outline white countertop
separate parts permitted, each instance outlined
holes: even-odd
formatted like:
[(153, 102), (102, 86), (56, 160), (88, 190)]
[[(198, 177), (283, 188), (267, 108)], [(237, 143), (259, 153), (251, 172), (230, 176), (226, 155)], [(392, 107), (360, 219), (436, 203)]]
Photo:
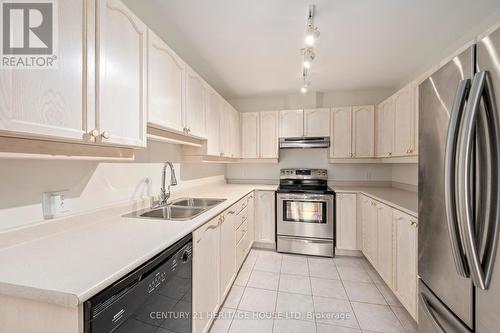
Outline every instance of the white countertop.
[[(73, 222), (61, 222), (47, 225), (43, 230), (36, 229), (28, 230), (21, 237), (21, 242), (0, 249), (0, 294), (36, 300), (74, 308), (176, 242), (228, 208), (253, 190), (275, 190), (277, 185), (234, 184), (214, 183), (189, 188), (173, 194), (171, 199), (186, 197), (225, 198), (224, 202), (192, 220), (176, 222), (150, 219), (125, 218), (121, 216), (137, 209), (130, 204), (98, 211), (73, 218)], [(417, 212), (417, 193), (392, 188), (333, 186), (336, 192), (362, 193), (415, 216)]]
[(227, 200), (192, 220), (177, 222), (120, 217), (127, 211), (122, 208), (109, 209), (104, 215), (109, 215), (103, 218), (103, 212), (99, 213), (99, 219), (94, 223), (85, 222), (80, 226), (60, 224), (60, 229), (7, 248), (0, 249), (0, 294), (26, 298), (66, 306), (75, 307), (99, 292), (225, 210), (254, 189), (265, 190), (276, 190), (276, 185), (228, 185), (219, 183), (197, 187), (172, 195), (172, 199), (189, 196), (194, 197), (223, 198)]
[(358, 186), (331, 186), (336, 193), (361, 193), (395, 208), (415, 217), (418, 217), (418, 193), (391, 187), (380, 187)]

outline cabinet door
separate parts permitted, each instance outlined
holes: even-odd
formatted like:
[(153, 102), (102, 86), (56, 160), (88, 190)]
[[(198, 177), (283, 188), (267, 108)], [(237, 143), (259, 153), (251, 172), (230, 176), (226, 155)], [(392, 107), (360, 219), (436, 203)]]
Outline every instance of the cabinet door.
[(149, 29), (149, 40), (148, 57), (149, 61), (148, 68), (148, 77), (149, 81), (148, 88), (148, 123), (168, 129), (179, 131), (184, 129), (182, 116), (183, 110), (184, 83), (185, 73), (185, 63), (168, 47), (166, 43), (162, 40)]
[(257, 158), (260, 156), (259, 151), (259, 112), (245, 112), (241, 114), (241, 154), (241, 158)]
[(249, 243), (248, 252), (250, 249), (254, 241), (255, 235), (255, 197), (254, 193), (249, 194), (247, 197), (248, 202), (247, 207), (248, 216), (247, 220), (248, 230), (247, 232), (249, 236)]
[(365, 256), (372, 264), (376, 269), (377, 265), (377, 253), (378, 239), (377, 214), (376, 205), (374, 201), (367, 197), (363, 195), (362, 202), (362, 232), (363, 244), (362, 249)]
[(394, 211), (395, 239), (395, 273), (394, 290), (399, 299), (413, 317), (416, 317), (417, 291), (416, 287), (417, 283), (417, 243), (418, 225), (416, 219), (408, 215), (398, 211)]
[(356, 207), (356, 194), (337, 194), (336, 219), (336, 248), (344, 250), (357, 250), (357, 231), (356, 224), (357, 220)]
[(235, 221), (235, 211), (230, 209), (228, 213), (225, 214), (220, 225), (220, 286), (219, 290), (220, 294), (219, 299), (223, 300), (231, 287), (233, 279), (236, 275), (236, 244)]
[(380, 104), (377, 110), (377, 114), (376, 153), (376, 157), (388, 157), (392, 156), (393, 151), (394, 133), (394, 106), (393, 99), (389, 97), (389, 99)]
[(207, 98), (207, 126), (206, 130), (207, 134), (207, 155), (220, 156), (221, 152), (220, 141), (221, 143), (221, 123), (220, 119), (221, 115), (221, 100), (215, 91), (211, 90), (208, 91)]
[[(0, 69), (0, 132), (4, 135), (17, 135), (25, 137), (42, 137), (82, 141), (88, 125), (82, 120), (86, 118), (84, 87), (84, 81), (87, 75), (83, 57), (86, 52), (86, 43), (83, 39), (86, 25), (85, 0), (66, 0), (58, 2), (58, 18), (60, 27), (65, 27), (59, 30), (59, 50), (58, 67), (54, 69), (40, 70)], [(93, 130), (95, 124), (91, 124), (89, 131)]]
[(232, 146), (231, 139), (231, 116), (232, 114), (230, 105), (224, 100), (222, 98), (220, 102), (221, 104), (221, 111), (220, 122), (221, 122), (220, 126), (221, 132), (220, 136), (221, 142), (221, 147), (222, 156), (231, 157), (231, 150)]
[(275, 191), (255, 191), (255, 240), (257, 241), (269, 243), (275, 243)]
[(98, 2), (99, 6), (97, 23), (99, 35), (96, 39), (100, 55), (96, 61), (96, 75), (98, 82), (98, 91), (96, 119), (103, 143), (131, 146), (146, 146), (146, 116), (147, 39), (147, 26), (141, 21), (119, 0), (104, 0)]
[(304, 110), (304, 136), (309, 137), (330, 137), (330, 108), (322, 108), (320, 109), (312, 109)]
[(189, 134), (199, 137), (204, 138), (206, 137), (205, 114), (205, 84), (201, 78), (189, 67), (187, 67), (186, 72), (185, 114), (184, 125)]
[(378, 241), (377, 251), (378, 249), (377, 270), (388, 286), (393, 287), (393, 208), (381, 203), (376, 203), (377, 211)]
[(357, 158), (367, 158), (374, 157), (374, 106), (355, 106), (352, 110), (353, 123), (352, 148), (353, 156)]
[(331, 141), (330, 156), (333, 158), (348, 158), (352, 157), (351, 143), (352, 134), (351, 136), (352, 128), (352, 111), (351, 107), (341, 107), (337, 108), (332, 108), (331, 113), (331, 129), (332, 127)]
[(279, 113), (276, 111), (266, 111), (260, 113), (260, 138), (259, 142), (260, 146), (260, 158), (279, 158), (278, 145), (278, 140), (279, 136), (278, 132), (279, 128)]
[(409, 155), (413, 152), (413, 137), (414, 139), (413, 124), (414, 120), (412, 91), (409, 86), (407, 86), (397, 93), (394, 97), (394, 155), (400, 156)]
[(240, 125), (240, 116), (238, 111), (233, 108), (232, 107), (231, 128), (231, 135), (232, 153), (232, 157), (236, 158), (240, 158), (241, 156), (241, 146)]
[(280, 110), (279, 119), (280, 128), (279, 132), (279, 136), (283, 138), (290, 137), (302, 137), (304, 131), (303, 120), (304, 122), (303, 115), (303, 110), (285, 110), (281, 111)]
[(206, 314), (210, 314), (218, 310), (221, 300), (219, 297), (220, 265), (219, 258), (220, 234), (219, 223), (221, 218), (217, 217), (193, 232), (193, 312), (203, 314), (203, 317), (197, 318), (193, 322), (193, 332), (200, 333), (207, 332), (211, 324), (211, 319), (207, 318)]

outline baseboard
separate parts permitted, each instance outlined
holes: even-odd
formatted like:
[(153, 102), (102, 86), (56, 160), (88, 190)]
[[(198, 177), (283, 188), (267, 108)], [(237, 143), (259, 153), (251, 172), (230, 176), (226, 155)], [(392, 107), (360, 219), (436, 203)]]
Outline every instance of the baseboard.
[(265, 249), (276, 250), (276, 243), (274, 242), (255, 241), (254, 241), (252, 247), (252, 248), (261, 249)]
[(364, 256), (360, 250), (347, 250), (335, 248), (335, 255), (345, 256), (362, 257)]

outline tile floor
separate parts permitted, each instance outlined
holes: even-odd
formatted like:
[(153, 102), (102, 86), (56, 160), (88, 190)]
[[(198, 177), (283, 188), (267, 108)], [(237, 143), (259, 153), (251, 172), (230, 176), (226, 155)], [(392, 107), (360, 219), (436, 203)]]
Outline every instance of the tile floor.
[(349, 257), (323, 258), (283, 254), (270, 251), (253, 249), (249, 254), (238, 275), (221, 311), (222, 316), (214, 322), (210, 333), (267, 333), (314, 333), (417, 332), (417, 325), (372, 267), (365, 259)]

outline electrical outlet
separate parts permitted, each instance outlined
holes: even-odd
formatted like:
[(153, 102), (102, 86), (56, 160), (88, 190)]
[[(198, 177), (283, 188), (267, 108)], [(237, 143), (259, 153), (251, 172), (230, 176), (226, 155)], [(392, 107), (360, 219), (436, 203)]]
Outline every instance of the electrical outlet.
[(55, 218), (63, 215), (69, 211), (66, 205), (66, 200), (65, 196), (69, 190), (60, 190), (62, 191), (47, 192), (43, 193), (42, 203), (44, 218), (49, 219)]

